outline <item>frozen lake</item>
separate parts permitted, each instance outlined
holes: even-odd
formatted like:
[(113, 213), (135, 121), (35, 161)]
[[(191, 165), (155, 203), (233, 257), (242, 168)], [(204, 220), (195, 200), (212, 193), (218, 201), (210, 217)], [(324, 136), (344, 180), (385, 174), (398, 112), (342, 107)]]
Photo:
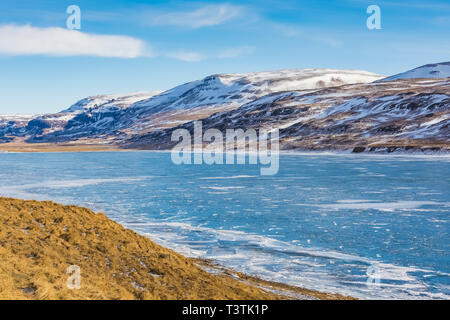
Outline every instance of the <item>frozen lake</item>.
[(189, 256), (211, 258), (228, 267), (267, 279), (323, 291), (340, 293), (362, 298), (450, 298), (450, 157), (379, 156), (357, 155), (281, 155), (279, 174), (272, 176), (261, 176), (257, 165), (173, 165), (169, 153), (147, 152), (101, 152), (95, 153), (0, 153), (0, 195), (29, 199), (48, 200), (85, 206), (105, 212), (109, 217), (163, 245)]

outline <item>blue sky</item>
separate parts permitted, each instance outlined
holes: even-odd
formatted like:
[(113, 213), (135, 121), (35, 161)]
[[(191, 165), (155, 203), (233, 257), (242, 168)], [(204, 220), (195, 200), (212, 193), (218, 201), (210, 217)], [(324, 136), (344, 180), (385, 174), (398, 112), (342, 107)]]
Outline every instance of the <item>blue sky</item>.
[[(178, 1), (98, 0), (94, 1), (74, 0), (67, 1), (57, 0), (1, 0), (0, 5), (0, 91), (1, 95), (0, 114), (35, 113), (55, 112), (66, 108), (81, 98), (97, 94), (169, 89), (176, 85), (217, 73), (238, 73), (279, 69), (320, 67), (364, 70), (389, 75), (428, 63), (450, 61), (450, 3), (446, 0), (415, 1), (380, 1), (350, 0), (330, 1), (314, 0), (276, 1), (272, 0), (244, 1)], [(66, 7), (77, 4), (81, 10), (81, 30), (75, 31), (66, 29)], [(381, 8), (381, 30), (370, 30), (366, 27), (367, 7), (374, 4)]]

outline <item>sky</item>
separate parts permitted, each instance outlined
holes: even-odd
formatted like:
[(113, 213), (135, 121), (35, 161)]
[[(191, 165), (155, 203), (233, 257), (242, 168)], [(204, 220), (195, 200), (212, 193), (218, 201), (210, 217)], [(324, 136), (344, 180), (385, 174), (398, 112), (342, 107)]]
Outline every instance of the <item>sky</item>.
[[(100, 94), (163, 90), (216, 73), (238, 73), (297, 68), (317, 68), (360, 69), (384, 75), (391, 75), (430, 63), (450, 61), (450, 2), (443, 0), (378, 1), (352, 0), (327, 1), (321, 0), (177, 1), (102, 0), (1, 0), (0, 5), (0, 114), (33, 114), (59, 112), (85, 97)], [(381, 29), (368, 29), (366, 21), (372, 15), (366, 11), (371, 4), (380, 7)], [(67, 20), (74, 22), (66, 9), (73, 4), (80, 9), (80, 30), (72, 30), (67, 27)]]

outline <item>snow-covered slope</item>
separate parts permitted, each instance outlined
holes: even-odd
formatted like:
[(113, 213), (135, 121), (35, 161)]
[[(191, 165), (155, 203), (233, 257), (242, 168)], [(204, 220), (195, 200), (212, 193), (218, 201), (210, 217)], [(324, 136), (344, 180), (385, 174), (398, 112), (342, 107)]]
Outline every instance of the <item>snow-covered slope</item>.
[(243, 74), (218, 74), (209, 76), (205, 78), (178, 86), (152, 98), (135, 103), (124, 111), (116, 123), (117, 127), (127, 134), (144, 133), (178, 125), (193, 119), (205, 118), (215, 113), (236, 109), (249, 102), (269, 94), (282, 91), (297, 90), (307, 92), (314, 90), (348, 84), (373, 82), (383, 77), (370, 72), (355, 70), (318, 69), (294, 69), (285, 70), (249, 73)]
[(151, 93), (138, 93), (126, 95), (105, 95), (90, 97), (82, 100), (60, 113), (59, 117), (68, 117), (63, 129), (57, 125), (56, 130), (47, 128), (45, 132), (49, 134), (38, 137), (33, 137), (33, 141), (65, 141), (77, 138), (110, 135), (118, 136), (140, 134), (175, 126), (194, 119), (206, 118), (212, 114), (238, 108), (244, 104), (271, 93), (289, 90), (298, 90), (306, 92), (324, 88), (356, 83), (368, 83), (383, 77), (366, 71), (350, 70), (318, 69), (295, 69), (287, 70), (241, 74), (222, 74), (212, 75), (203, 79), (181, 85), (160, 94)]
[(122, 109), (127, 107), (139, 101), (148, 99), (153, 96), (161, 93), (161, 91), (152, 91), (148, 92), (137, 92), (126, 94), (118, 94), (100, 95), (88, 97), (81, 100), (77, 102), (67, 109), (60, 112), (64, 113), (81, 112), (91, 110), (108, 109), (108, 110), (112, 108), (117, 109)]
[[(280, 132), (280, 144), (282, 149), (325, 150), (387, 151), (450, 150), (450, 80), (415, 79), (408, 81), (378, 82), (367, 84), (359, 84), (328, 88), (307, 93), (299, 91), (287, 91), (270, 94), (250, 102), (237, 109), (211, 115), (202, 122), (203, 130), (215, 128), (240, 129), (278, 128)], [(171, 149), (175, 143), (171, 141), (171, 133), (178, 128), (193, 130), (192, 121), (177, 127), (134, 137), (124, 144), (134, 148)]]
[(119, 112), (136, 102), (147, 99), (162, 92), (159, 91), (151, 91), (149, 92), (136, 92), (127, 94), (99, 95), (85, 98), (79, 101), (70, 107), (58, 113), (37, 115), (0, 115), (0, 136), (9, 135), (13, 136), (42, 135), (46, 135), (55, 132), (63, 132), (69, 123), (78, 117), (82, 118), (86, 114), (96, 114), (99, 119), (106, 115)]
[(411, 79), (435, 78), (433, 79), (440, 78), (446, 78), (450, 77), (450, 62), (441, 62), (443, 63), (429, 64), (425, 65), (402, 73), (385, 78), (379, 81), (391, 81), (401, 79)]
[(0, 115), (0, 122), (7, 122), (12, 121), (23, 122), (27, 122), (37, 116), (35, 115), (28, 114), (30, 115), (25, 114), (21, 115), (22, 114), (14, 114), (16, 115), (10, 114), (12, 115)]
[(209, 76), (203, 79), (178, 86), (161, 94), (134, 104), (129, 108), (137, 110), (141, 113), (148, 111), (158, 112), (171, 110), (190, 109), (201, 107), (213, 107), (217, 106), (234, 108), (260, 97), (275, 92), (294, 90), (310, 90), (356, 83), (369, 83), (384, 77), (370, 72), (355, 70), (315, 69), (295, 69), (287, 70), (249, 73), (245, 74), (218, 74)]
[(8, 119), (0, 120), (0, 140), (7, 141), (13, 137), (25, 137), (27, 142), (65, 142), (78, 140), (83, 143), (110, 143), (127, 147), (150, 149), (162, 149), (171, 147), (170, 133), (177, 128), (190, 128), (193, 120), (203, 120), (204, 128), (279, 128), (282, 149), (330, 150), (350, 150), (354, 148), (376, 150), (387, 148), (414, 148), (426, 146), (433, 148), (450, 149), (450, 79), (431, 79), (446, 76), (450, 62), (422, 67), (388, 78), (364, 71), (324, 69), (300, 69), (240, 74), (218, 74), (181, 85), (159, 94), (153, 92), (122, 95), (105, 95), (86, 98), (60, 113), (35, 117), (26, 123)]

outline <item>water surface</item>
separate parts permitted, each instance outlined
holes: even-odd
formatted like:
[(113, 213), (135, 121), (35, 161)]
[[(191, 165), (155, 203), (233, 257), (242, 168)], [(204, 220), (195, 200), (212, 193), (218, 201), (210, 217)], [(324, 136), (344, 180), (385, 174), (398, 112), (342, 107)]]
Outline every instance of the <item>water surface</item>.
[(340, 293), (362, 298), (450, 298), (450, 157), (434, 157), (345, 155), (281, 155), (279, 173), (274, 176), (259, 176), (259, 167), (247, 165), (173, 165), (168, 153), (146, 152), (102, 152), (96, 153), (0, 153), (0, 194), (27, 199), (47, 199), (68, 204), (76, 204), (103, 211), (111, 218), (163, 245), (190, 256), (212, 258), (226, 266), (268, 279), (323, 291)]

